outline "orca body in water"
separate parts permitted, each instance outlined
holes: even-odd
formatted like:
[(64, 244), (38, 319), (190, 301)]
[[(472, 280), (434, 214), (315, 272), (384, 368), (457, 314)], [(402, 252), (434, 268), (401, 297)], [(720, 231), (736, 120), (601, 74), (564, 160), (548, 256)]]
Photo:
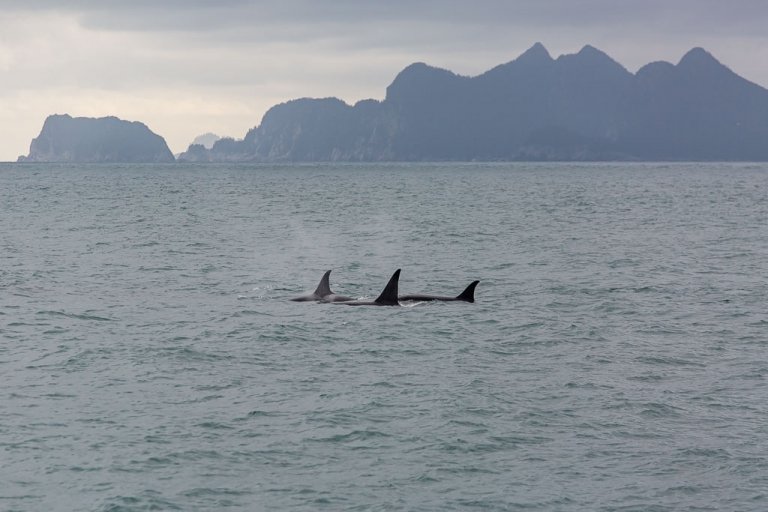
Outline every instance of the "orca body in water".
[(398, 297), (398, 282), (401, 269), (397, 269), (378, 298), (373, 301), (336, 301), (334, 304), (354, 306), (399, 306)]
[(315, 291), (312, 293), (289, 299), (292, 301), (296, 301), (300, 302), (307, 301), (336, 302), (349, 301), (353, 301), (353, 298), (335, 294), (331, 291), (329, 283), (329, 277), (332, 270), (328, 270), (323, 276)]
[(474, 294), (475, 288), (480, 281), (476, 280), (471, 283), (462, 293), (455, 297), (418, 294), (411, 294), (399, 296), (399, 301), (461, 301), (474, 303)]

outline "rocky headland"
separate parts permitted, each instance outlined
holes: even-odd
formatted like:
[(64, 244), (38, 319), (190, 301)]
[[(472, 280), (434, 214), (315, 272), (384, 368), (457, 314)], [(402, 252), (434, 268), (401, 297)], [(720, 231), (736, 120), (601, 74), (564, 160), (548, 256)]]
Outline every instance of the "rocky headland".
[(155, 163), (174, 162), (174, 157), (163, 138), (153, 132), (143, 123), (126, 121), (113, 117), (94, 118), (78, 117), (57, 114), (47, 117), (40, 133), (31, 143), (28, 155), (19, 157), (19, 162), (68, 162), (91, 163)]

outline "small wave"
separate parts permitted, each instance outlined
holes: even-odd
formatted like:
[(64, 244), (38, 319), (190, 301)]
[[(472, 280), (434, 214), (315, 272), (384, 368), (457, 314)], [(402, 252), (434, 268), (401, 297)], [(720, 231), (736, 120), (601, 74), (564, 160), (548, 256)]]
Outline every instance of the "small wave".
[(168, 440), (159, 436), (153, 435), (147, 435), (143, 438), (146, 443), (155, 444), (160, 444), (167, 445), (172, 443)]
[(362, 441), (378, 438), (387, 438), (391, 435), (375, 430), (355, 430), (345, 434), (337, 434), (332, 436), (321, 438), (314, 438), (309, 440), (317, 442), (344, 443)]
[(653, 374), (644, 374), (646, 375), (631, 376), (627, 376), (627, 380), (631, 381), (642, 382), (660, 382), (669, 378), (663, 375)]
[(271, 316), (270, 314), (262, 311), (259, 311), (247, 309), (245, 310), (238, 311), (232, 314), (232, 318), (237, 318), (253, 316)]
[(169, 347), (158, 350), (158, 352), (173, 356), (176, 356), (183, 360), (190, 361), (203, 361), (226, 360), (234, 358), (234, 355), (224, 354), (218, 354), (200, 351), (187, 347)]
[(224, 455), (217, 451), (213, 450), (190, 450), (182, 452), (177, 452), (170, 455), (170, 458), (175, 460), (190, 461), (213, 460), (218, 460), (224, 458)]
[(192, 497), (194, 498), (212, 496), (242, 496), (252, 494), (248, 491), (224, 488), (194, 488), (181, 494), (187, 497)]
[(87, 312), (82, 314), (70, 313), (63, 311), (47, 310), (37, 311), (37, 315), (48, 316), (52, 316), (57, 317), (57, 316), (80, 320), (95, 321), (108, 322), (115, 321), (114, 319), (90, 314)]
[(227, 384), (220, 384), (200, 385), (194, 387), (195, 391), (220, 391), (237, 387), (242, 383), (238, 380)]
[(675, 417), (679, 417), (683, 411), (683, 409), (666, 404), (651, 402), (643, 405), (643, 410), (639, 413), (643, 416), (652, 418)]
[(686, 366), (705, 367), (706, 365), (692, 361), (673, 357), (651, 356), (642, 356), (635, 359), (637, 362), (649, 364), (653, 365)]
[(474, 466), (460, 466), (456, 467), (450, 467), (440, 468), (436, 470), (438, 471), (451, 474), (481, 474), (490, 475), (499, 474), (500, 471), (491, 469)]
[(206, 429), (219, 430), (232, 430), (234, 427), (217, 422), (203, 422), (195, 426)]
[(75, 472), (94, 472), (103, 470), (103, 467), (97, 466), (93, 467), (73, 466), (69, 468), (69, 470)]
[(692, 457), (700, 457), (708, 459), (718, 459), (725, 460), (730, 458), (731, 454), (726, 449), (720, 448), (711, 448), (691, 447), (678, 450), (678, 454), (682, 456), (685, 459)]
[(57, 328), (50, 329), (43, 332), (43, 334), (47, 335), (64, 334), (70, 331), (68, 330), (70, 329), (64, 329), (59, 327), (55, 327)]
[(168, 265), (168, 266), (153, 267), (149, 267), (141, 266), (137, 270), (141, 272), (152, 272), (173, 271), (177, 271), (183, 269), (176, 267)]
[(253, 418), (258, 417), (272, 417), (277, 415), (277, 413), (268, 411), (258, 410), (253, 410), (253, 411), (248, 412), (247, 417)]
[(466, 420), (450, 420), (447, 425), (453, 425), (457, 426), (475, 428), (473, 429), (487, 430), (488, 426), (484, 423), (473, 422)]
[(387, 381), (379, 381), (370, 384), (366, 384), (365, 386), (376, 387), (380, 387), (392, 389), (398, 388), (398, 386)]
[(141, 496), (117, 496), (112, 498), (108, 498), (100, 509), (106, 512), (125, 512), (135, 510), (183, 510), (183, 507), (167, 500), (162, 499), (156, 496), (151, 496), (147, 497)]
[(23, 327), (30, 326), (49, 325), (47, 324), (32, 324), (24, 322), (11, 322), (6, 325), (9, 327)]

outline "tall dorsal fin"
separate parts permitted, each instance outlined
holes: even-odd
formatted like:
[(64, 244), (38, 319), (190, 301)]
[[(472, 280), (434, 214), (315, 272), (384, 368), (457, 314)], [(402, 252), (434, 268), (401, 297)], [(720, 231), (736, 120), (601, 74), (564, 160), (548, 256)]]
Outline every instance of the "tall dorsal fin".
[(392, 276), (383, 291), (375, 301), (375, 303), (382, 305), (399, 305), (398, 298), (398, 282), (401, 269), (397, 269)]
[(474, 280), (460, 295), (456, 296), (456, 300), (466, 301), (467, 302), (474, 303), (474, 292), (476, 287), (479, 282), (478, 280)]
[(332, 294), (329, 283), (329, 277), (332, 270), (328, 270), (323, 276), (320, 282), (315, 291), (315, 295), (321, 298), (326, 296)]

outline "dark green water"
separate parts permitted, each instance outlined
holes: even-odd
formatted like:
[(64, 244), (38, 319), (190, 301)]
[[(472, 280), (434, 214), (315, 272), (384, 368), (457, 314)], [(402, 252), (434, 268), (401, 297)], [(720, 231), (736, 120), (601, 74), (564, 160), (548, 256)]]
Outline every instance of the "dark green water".
[[(405, 164), (401, 165), (205, 166), (103, 166), (3, 165), (0, 174), (0, 510), (483, 510), (574, 511), (768, 510), (768, 166), (739, 164)], [(286, 300), (315, 287), (325, 269), (333, 269), (331, 284), (336, 293), (373, 299), (398, 267), (401, 293), (456, 294), (477, 278), (476, 304), (423, 303), (401, 308), (351, 308)]]

